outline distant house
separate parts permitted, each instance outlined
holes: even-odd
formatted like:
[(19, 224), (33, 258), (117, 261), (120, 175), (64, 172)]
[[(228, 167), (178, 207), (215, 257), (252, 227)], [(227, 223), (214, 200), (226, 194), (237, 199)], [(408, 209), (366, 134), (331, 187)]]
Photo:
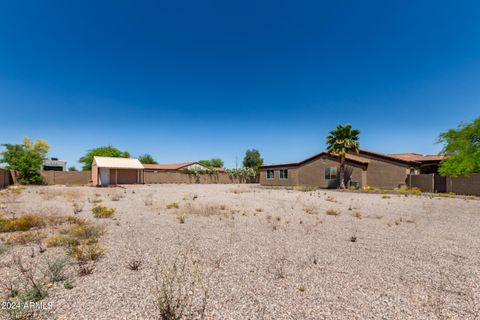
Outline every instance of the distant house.
[(63, 160), (59, 160), (58, 158), (53, 158), (52, 156), (52, 158), (44, 160), (42, 166), (42, 170), (45, 171), (66, 171), (66, 168), (67, 162)]
[[(359, 187), (370, 186), (381, 188), (392, 189), (406, 184), (406, 180), (409, 174), (435, 173), (443, 156), (429, 155), (422, 155), (413, 153), (391, 154), (383, 154), (360, 149), (358, 154), (354, 153), (346, 155), (346, 168), (345, 181), (347, 185), (354, 185)], [(339, 164), (337, 155), (322, 152), (300, 162), (292, 163), (265, 165), (260, 168), (260, 185), (281, 186), (310, 185), (326, 188), (335, 188), (339, 186)]]
[(93, 185), (104, 186), (122, 184), (141, 184), (144, 180), (144, 168), (138, 159), (110, 157), (101, 157), (95, 156), (92, 163), (92, 168), (91, 172)]
[[(183, 162), (185, 163), (169, 164), (143, 164), (146, 173), (147, 172), (172, 172), (186, 170), (209, 170), (209, 168), (203, 165), (198, 162)], [(220, 172), (224, 172), (224, 169), (219, 168), (215, 169)]]

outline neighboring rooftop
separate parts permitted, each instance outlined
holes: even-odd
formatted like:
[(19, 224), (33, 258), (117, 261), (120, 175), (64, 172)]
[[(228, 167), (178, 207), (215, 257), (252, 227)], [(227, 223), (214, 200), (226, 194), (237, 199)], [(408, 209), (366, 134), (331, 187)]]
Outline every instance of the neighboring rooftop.
[(396, 154), (388, 154), (388, 156), (408, 161), (424, 162), (427, 161), (440, 161), (442, 160), (446, 157), (442, 155), (426, 155), (415, 153), (400, 153)]
[(141, 169), (145, 168), (143, 166), (138, 159), (127, 158), (111, 157), (105, 157), (95, 156), (94, 159), (94, 163), (100, 168), (108, 168), (131, 169)]
[(197, 163), (198, 162), (182, 162), (184, 163), (168, 164), (143, 164), (143, 165), (145, 169), (158, 170), (178, 170), (183, 168)]

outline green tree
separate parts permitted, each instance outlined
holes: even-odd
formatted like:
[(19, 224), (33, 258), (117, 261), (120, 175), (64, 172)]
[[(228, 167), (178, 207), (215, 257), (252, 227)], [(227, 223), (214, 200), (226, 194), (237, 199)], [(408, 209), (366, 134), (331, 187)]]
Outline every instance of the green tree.
[(224, 163), (222, 159), (218, 158), (213, 158), (209, 160), (200, 160), (199, 163), (205, 166), (212, 168), (222, 168), (224, 165)]
[(138, 160), (143, 164), (157, 164), (157, 163), (153, 157), (149, 154), (143, 154), (138, 157)]
[(18, 181), (22, 184), (37, 184), (42, 183), (43, 179), (40, 173), (43, 162), (46, 158), (50, 146), (45, 140), (39, 139), (34, 142), (28, 138), (25, 138), (21, 144), (3, 144), (4, 150), (0, 159), (0, 163), (7, 163), (7, 168), (19, 172)]
[(83, 171), (87, 171), (91, 170), (91, 166), (93, 161), (93, 157), (96, 156), (113, 157), (130, 158), (130, 153), (126, 151), (122, 151), (112, 146), (104, 146), (102, 147), (95, 148), (87, 151), (87, 154), (79, 159), (79, 162), (83, 164), (82, 169)]
[(243, 166), (247, 168), (252, 168), (256, 170), (258, 170), (259, 167), (263, 165), (263, 157), (262, 159), (260, 153), (258, 150), (254, 149), (250, 149), (246, 150), (245, 156), (243, 160)]
[(480, 173), (480, 116), (471, 122), (462, 124), (456, 129), (451, 129), (439, 135), (438, 142), (444, 144), (441, 153), (447, 156), (440, 164), (439, 171), (440, 175), (449, 175), (453, 176), (466, 175), (473, 173)]
[(360, 131), (356, 129), (352, 129), (352, 125), (348, 124), (344, 126), (338, 125), (333, 131), (332, 129), (326, 139), (327, 147), (327, 151), (338, 156), (340, 164), (340, 173), (339, 171), (340, 187), (341, 189), (345, 189), (345, 158), (347, 153), (354, 152), (359, 153), (359, 137)]
[(68, 171), (74, 172), (78, 171), (76, 167), (74, 166), (70, 166), (68, 169)]

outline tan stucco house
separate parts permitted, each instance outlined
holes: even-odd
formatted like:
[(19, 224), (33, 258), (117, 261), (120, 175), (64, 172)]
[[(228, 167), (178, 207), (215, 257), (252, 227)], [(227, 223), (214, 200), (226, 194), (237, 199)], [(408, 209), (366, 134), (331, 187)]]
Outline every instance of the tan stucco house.
[(110, 157), (101, 157), (95, 156), (92, 163), (92, 168), (91, 172), (93, 185), (100, 186), (104, 186), (122, 184), (141, 184), (144, 180), (144, 168), (138, 159)]
[[(406, 180), (409, 174), (428, 173), (435, 173), (443, 156), (423, 155), (413, 153), (393, 154), (383, 154), (360, 149), (359, 153), (347, 154), (346, 159), (346, 169), (345, 180), (346, 184), (361, 187), (369, 185), (380, 188), (391, 189), (406, 185)], [(335, 188), (339, 186), (339, 164), (337, 155), (322, 152), (300, 162), (292, 163), (265, 165), (260, 168), (260, 184), (268, 186), (284, 186), (307, 185), (318, 186), (322, 188)]]

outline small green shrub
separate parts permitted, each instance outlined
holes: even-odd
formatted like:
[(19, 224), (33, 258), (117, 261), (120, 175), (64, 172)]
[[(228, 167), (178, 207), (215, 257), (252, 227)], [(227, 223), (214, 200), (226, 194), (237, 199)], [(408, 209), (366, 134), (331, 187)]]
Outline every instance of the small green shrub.
[(179, 207), (179, 206), (178, 202), (173, 202), (166, 205), (167, 210), (168, 209), (178, 209)]
[(92, 208), (92, 212), (95, 218), (110, 218), (114, 216), (115, 210), (116, 209), (99, 205)]

